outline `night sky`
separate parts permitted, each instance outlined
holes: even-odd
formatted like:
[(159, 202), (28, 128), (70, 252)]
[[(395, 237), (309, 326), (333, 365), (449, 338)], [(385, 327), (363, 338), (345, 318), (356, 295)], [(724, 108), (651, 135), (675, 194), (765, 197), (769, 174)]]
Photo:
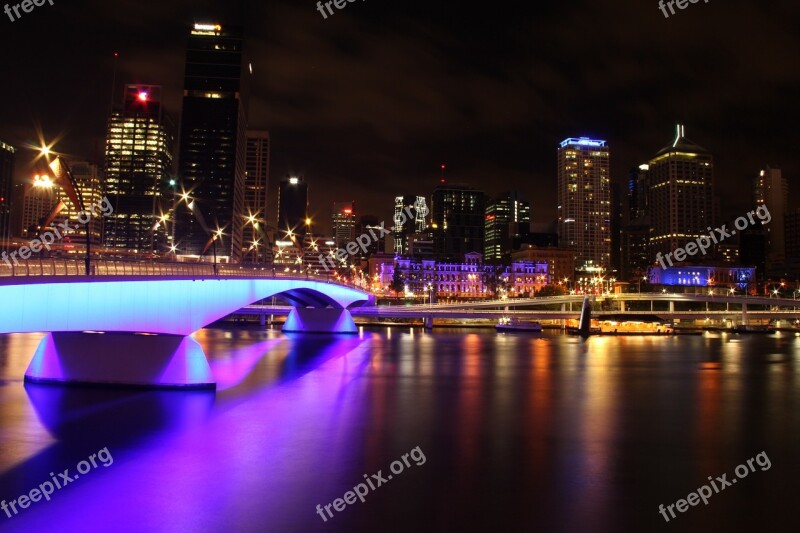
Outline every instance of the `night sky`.
[[(800, 4), (789, 0), (769, 2), (714, 0), (693, 4), (666, 20), (655, 1), (556, 1), (510, 4), (358, 0), (324, 20), (312, 0), (251, 2), (166, 1), (53, 1), (12, 22), (2, 13), (2, 65), (0, 139), (17, 146), (36, 142), (39, 127), (48, 141), (63, 135), (55, 149), (77, 158), (102, 159), (104, 128), (111, 90), (113, 51), (120, 52), (117, 92), (123, 83), (149, 83), (165, 85), (168, 109), (179, 114), (186, 37), (191, 23), (212, 21), (244, 25), (247, 57), (255, 66), (248, 124), (254, 129), (269, 129), (272, 139), (271, 190), (286, 174), (303, 174), (310, 185), (311, 209), (328, 230), (331, 201), (354, 199), (361, 214), (372, 213), (389, 220), (393, 198), (400, 194), (430, 195), (440, 177), (439, 163), (447, 163), (447, 180), (476, 186), (493, 195), (516, 188), (532, 201), (534, 222), (548, 222), (556, 216), (556, 145), (567, 136), (590, 136), (610, 141), (613, 182), (623, 183), (630, 167), (645, 161), (673, 139), (675, 122), (685, 123), (687, 137), (715, 153), (716, 185), (724, 215), (734, 217), (752, 209), (751, 180), (766, 163), (783, 168), (794, 197), (798, 191), (798, 51), (800, 47)], [(31, 152), (23, 152), (17, 162), (17, 179), (28, 176)]]

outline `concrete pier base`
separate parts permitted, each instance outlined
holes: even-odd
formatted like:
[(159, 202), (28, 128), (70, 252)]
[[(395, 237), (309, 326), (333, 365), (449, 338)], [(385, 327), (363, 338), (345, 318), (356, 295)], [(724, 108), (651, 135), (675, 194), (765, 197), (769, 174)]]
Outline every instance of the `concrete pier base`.
[(127, 333), (50, 332), (42, 339), (26, 372), (25, 378), (27, 382), (141, 387), (148, 388), (216, 388), (216, 383), (202, 348), (192, 337), (177, 335), (147, 335)]
[(282, 327), (282, 332), (311, 333), (321, 333), (358, 334), (358, 329), (348, 309), (322, 308), (312, 308), (294, 307)]

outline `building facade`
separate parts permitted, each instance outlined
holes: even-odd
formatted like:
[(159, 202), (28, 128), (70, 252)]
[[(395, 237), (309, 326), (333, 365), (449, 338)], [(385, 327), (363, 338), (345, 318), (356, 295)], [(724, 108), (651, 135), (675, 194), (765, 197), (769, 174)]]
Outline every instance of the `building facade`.
[(531, 207), (529, 202), (521, 198), (518, 192), (509, 192), (488, 202), (485, 213), (484, 257), (486, 261), (498, 261), (510, 257), (510, 253), (521, 245), (524, 238), (530, 234)]
[(664, 254), (695, 240), (699, 237), (707, 235), (711, 228), (717, 227), (714, 191), (714, 165), (713, 156), (705, 149), (687, 139), (683, 125), (678, 125), (673, 142), (659, 151), (648, 163), (649, 204), (648, 209), (652, 231), (650, 238), (652, 258), (659, 252)]
[(113, 213), (104, 219), (104, 246), (131, 252), (165, 252), (171, 243), (171, 235), (164, 223), (164, 216), (169, 218), (174, 199), (169, 185), (173, 166), (174, 121), (163, 108), (161, 87), (153, 85), (134, 85), (124, 86), (122, 105), (113, 110), (108, 121), (105, 149), (104, 176), (105, 193), (114, 209)]
[(308, 186), (303, 177), (288, 177), (281, 180), (278, 193), (278, 210), (277, 231), (280, 238), (285, 240), (293, 235), (303, 236), (307, 233), (308, 203), (309, 194)]
[(11, 223), (11, 203), (14, 163), (16, 149), (12, 146), (0, 141), (0, 249), (6, 249), (12, 236)]
[(405, 255), (409, 254), (409, 238), (412, 234), (425, 232), (428, 227), (427, 217), (429, 210), (424, 196), (405, 195), (395, 197), (394, 206), (393, 223), (394, 251), (396, 254)]
[(786, 245), (785, 218), (788, 212), (789, 187), (787, 179), (783, 177), (781, 169), (772, 168), (767, 165), (759, 174), (754, 181), (753, 198), (756, 206), (765, 204), (771, 215), (770, 223), (763, 226), (766, 233), (766, 274), (779, 276), (784, 274), (786, 259)]
[(266, 256), (271, 255), (270, 251), (271, 243), (266, 233), (266, 223), (268, 200), (270, 153), (270, 141), (269, 132), (258, 130), (247, 130), (246, 135), (246, 147), (244, 197), (244, 223), (242, 241), (243, 253), (242, 257), (243, 261), (260, 262), (264, 261)]
[(356, 235), (356, 214), (353, 200), (344, 202), (333, 202), (332, 223), (334, 241), (337, 248), (343, 248), (349, 243), (355, 241)]
[(486, 198), (485, 193), (470, 187), (462, 185), (450, 185), (442, 183), (437, 186), (432, 195), (431, 210), (432, 214), (431, 225), (434, 236), (434, 250), (438, 260), (458, 260), (466, 254), (475, 252), (482, 253), (484, 249)]
[(243, 100), (243, 37), (240, 28), (222, 26), (218, 24), (195, 24), (191, 29), (187, 45), (182, 107), (179, 168), (182, 192), (189, 194), (191, 198), (178, 208), (178, 226), (177, 245), (180, 252), (190, 255), (200, 255), (208, 250), (208, 244), (214, 233), (219, 231), (221, 236), (216, 246), (218, 254), (229, 255), (234, 262), (240, 261), (243, 248), (244, 200), (246, 161), (246, 131), (245, 106)]
[(610, 151), (606, 141), (583, 137), (566, 139), (558, 146), (558, 223), (559, 245), (574, 251), (575, 257), (574, 270), (585, 272), (602, 272), (611, 269), (611, 194), (610, 171)]

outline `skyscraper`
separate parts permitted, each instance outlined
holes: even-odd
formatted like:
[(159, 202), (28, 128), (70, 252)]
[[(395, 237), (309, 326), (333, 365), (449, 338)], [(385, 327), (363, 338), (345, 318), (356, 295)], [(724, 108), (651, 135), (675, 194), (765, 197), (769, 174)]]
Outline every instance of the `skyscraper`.
[(434, 191), (432, 197), (432, 227), (434, 231), (434, 251), (437, 258), (450, 260), (461, 261), (466, 253), (483, 251), (485, 228), (484, 222), (486, 205), (486, 196), (484, 192), (475, 189), (464, 185), (449, 185), (441, 182)]
[(243, 251), (246, 257), (253, 257), (256, 263), (271, 243), (266, 242), (266, 229), (265, 225), (267, 210), (269, 178), (270, 146), (269, 133), (265, 131), (248, 130), (246, 134), (246, 166), (244, 192), (244, 210)]
[(650, 239), (652, 257), (658, 252), (665, 254), (692, 241), (701, 236), (707, 235), (716, 224), (714, 190), (714, 173), (713, 156), (705, 149), (685, 138), (684, 126), (678, 124), (675, 138), (671, 144), (663, 148), (649, 161), (648, 178), (650, 192), (649, 197), (650, 204), (648, 208), (652, 230)]
[(277, 226), (278, 236), (283, 239), (290, 234), (305, 236), (307, 229), (306, 220), (308, 216), (308, 185), (302, 177), (290, 177), (282, 179), (279, 185), (278, 208), (278, 221)]
[(579, 138), (568, 138), (561, 142), (558, 151), (558, 224), (559, 246), (575, 251), (575, 270), (590, 272), (605, 271), (611, 269), (611, 199), (610, 176), (610, 152), (605, 140), (596, 140), (585, 137)]
[(1, 141), (0, 142), (0, 247), (5, 248), (11, 236), (11, 191), (13, 176), (14, 160), (15, 148)]
[(187, 45), (181, 125), (179, 172), (182, 190), (189, 194), (191, 210), (182, 205), (178, 207), (178, 224), (177, 245), (180, 252), (194, 255), (202, 254), (215, 231), (222, 230), (221, 244), (217, 245), (217, 254), (222, 249), (229, 249), (233, 262), (241, 259), (243, 234), (246, 142), (246, 123), (242, 93), (242, 65), (243, 41), (241, 29), (214, 24), (195, 24), (191, 30)]
[(521, 237), (530, 234), (530, 216), (531, 210), (529, 202), (522, 199), (518, 192), (509, 192), (499, 197), (494, 199), (488, 203), (485, 212), (485, 228), (484, 261), (502, 260), (505, 256), (510, 259), (510, 253), (521, 244)]
[(105, 219), (104, 246), (134, 251), (166, 251), (168, 234), (161, 217), (168, 214), (172, 204), (169, 182), (173, 163), (174, 121), (163, 109), (161, 87), (153, 85), (125, 85), (122, 105), (113, 110), (108, 120), (105, 154), (105, 191), (115, 211)]
[(332, 216), (334, 240), (336, 248), (343, 248), (349, 243), (355, 240), (356, 215), (353, 200), (346, 202), (334, 202)]
[(754, 182), (754, 199), (755, 205), (766, 205), (772, 217), (770, 223), (764, 226), (767, 242), (766, 268), (769, 275), (782, 276), (786, 257), (785, 242), (786, 244), (785, 221), (788, 210), (788, 202), (789, 192), (787, 179), (782, 176), (781, 169), (776, 169), (769, 166), (760, 171)]
[(401, 255), (409, 255), (409, 237), (414, 234), (424, 232), (428, 225), (426, 219), (429, 212), (425, 196), (406, 195), (395, 197), (393, 220), (394, 253)]

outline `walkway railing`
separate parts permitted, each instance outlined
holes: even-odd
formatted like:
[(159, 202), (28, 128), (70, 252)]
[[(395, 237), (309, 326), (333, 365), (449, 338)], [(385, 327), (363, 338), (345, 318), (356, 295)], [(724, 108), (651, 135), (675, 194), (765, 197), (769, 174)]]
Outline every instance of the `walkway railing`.
[[(180, 277), (187, 276), (210, 277), (281, 278), (311, 279), (350, 285), (329, 274), (316, 274), (296, 269), (287, 269), (279, 265), (267, 266), (217, 264), (215, 273), (215, 265), (207, 263), (159, 262), (145, 261), (128, 261), (104, 259), (93, 259), (91, 263), (92, 277), (111, 276), (173, 276)], [(86, 276), (84, 259), (53, 258), (34, 259), (10, 261), (11, 265), (0, 261), (0, 279), (6, 277)]]

